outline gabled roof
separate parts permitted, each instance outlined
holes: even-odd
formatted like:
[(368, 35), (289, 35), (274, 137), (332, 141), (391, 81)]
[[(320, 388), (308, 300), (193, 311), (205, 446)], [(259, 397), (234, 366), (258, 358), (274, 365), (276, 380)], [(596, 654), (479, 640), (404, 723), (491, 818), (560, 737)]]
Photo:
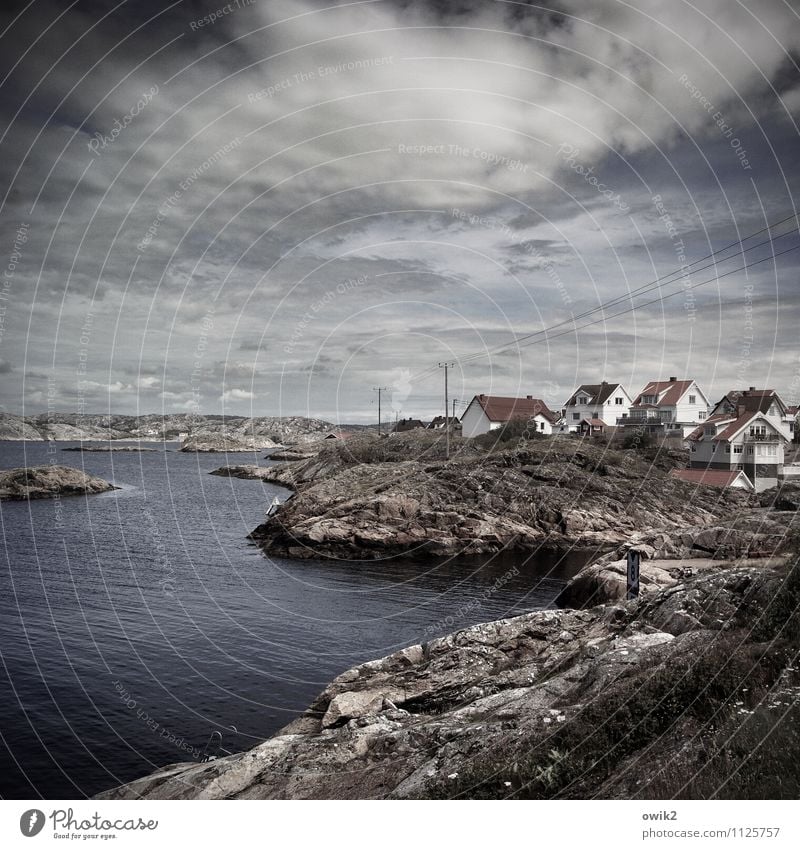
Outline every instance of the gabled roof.
[(605, 422), (600, 419), (594, 418), (584, 418), (580, 424), (587, 424), (593, 427), (606, 427)]
[(575, 406), (577, 402), (576, 400), (578, 395), (585, 395), (589, 398), (587, 403), (591, 405), (604, 404), (618, 388), (621, 388), (621, 384), (603, 382), (600, 384), (583, 384), (578, 387), (567, 402), (565, 406)]
[(717, 403), (717, 407), (725, 401), (736, 410), (740, 409), (744, 412), (759, 412), (766, 413), (774, 402), (777, 402), (778, 406), (782, 413), (788, 409), (783, 401), (774, 389), (757, 389), (751, 387), (745, 390), (733, 390), (725, 394)]
[(728, 441), (734, 438), (750, 423), (756, 419), (760, 420), (771, 427), (777, 434), (786, 438), (770, 421), (764, 414), (758, 411), (745, 413), (740, 416), (729, 425), (720, 433), (713, 437), (713, 441)]
[(723, 489), (732, 486), (741, 476), (747, 483), (752, 490), (752, 485), (744, 473), (740, 470), (696, 469), (675, 469), (670, 472), (670, 477), (692, 483)]
[[(678, 403), (680, 399), (695, 382), (691, 380), (681, 380), (671, 379), (667, 381), (650, 381), (634, 400), (633, 407), (657, 408), (674, 405)], [(649, 396), (656, 395), (660, 396), (655, 404), (642, 404), (642, 396)]]
[(478, 403), (490, 421), (497, 422), (506, 422), (513, 419), (526, 418), (531, 418), (537, 415), (541, 415), (553, 424), (559, 416), (548, 408), (544, 401), (530, 396), (523, 398), (517, 398), (501, 396), (475, 395), (472, 403)]

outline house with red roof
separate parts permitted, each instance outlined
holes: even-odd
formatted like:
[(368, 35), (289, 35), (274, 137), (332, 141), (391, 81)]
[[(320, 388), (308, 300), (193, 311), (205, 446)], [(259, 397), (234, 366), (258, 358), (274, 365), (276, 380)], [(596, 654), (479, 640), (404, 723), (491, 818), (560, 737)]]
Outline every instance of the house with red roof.
[(674, 376), (665, 381), (650, 381), (635, 398), (627, 413), (617, 420), (617, 426), (643, 428), (647, 431), (664, 435), (685, 438), (702, 422), (707, 419), (709, 410), (709, 400), (693, 379), (679, 380)]
[(714, 407), (711, 412), (711, 416), (722, 414), (737, 415), (755, 411), (764, 413), (779, 423), (787, 438), (791, 441), (795, 433), (795, 421), (796, 417), (774, 389), (757, 389), (753, 387), (743, 390), (733, 390), (726, 393)]
[(602, 432), (609, 427), (615, 427), (618, 419), (632, 405), (632, 399), (621, 384), (604, 381), (598, 384), (581, 384), (567, 401), (564, 407), (564, 422), (561, 430), (568, 432), (588, 432), (593, 433)]
[(754, 488), (752, 483), (742, 470), (704, 469), (687, 468), (689, 469), (675, 469), (670, 472), (670, 477), (690, 483), (698, 485), (710, 486), (718, 489), (733, 488), (745, 489), (752, 492)]
[(784, 477), (784, 448), (789, 439), (782, 425), (781, 418), (758, 409), (745, 410), (743, 405), (739, 405), (734, 413), (718, 412), (711, 416), (688, 437), (690, 448), (689, 468), (695, 470), (743, 471), (757, 492), (773, 487)]
[(558, 419), (558, 414), (548, 408), (544, 401), (529, 395), (524, 398), (479, 394), (475, 395), (460, 419), (463, 437), (475, 437), (500, 427), (512, 420), (523, 420), (528, 422), (529, 429), (533, 432), (548, 435), (553, 432), (553, 427)]

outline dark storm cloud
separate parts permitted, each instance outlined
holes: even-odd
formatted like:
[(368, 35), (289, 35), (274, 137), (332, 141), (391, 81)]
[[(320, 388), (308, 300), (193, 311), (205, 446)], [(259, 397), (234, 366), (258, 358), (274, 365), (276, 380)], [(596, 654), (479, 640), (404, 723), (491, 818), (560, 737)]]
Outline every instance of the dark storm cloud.
[[(436, 383), (414, 378), (442, 358), (452, 359), (570, 319), (793, 211), (799, 91), (800, 22), (793, 6), (773, 0), (752, 8), (722, 0), (675, 6), (650, 0), (631, 6), (611, 0), (561, 0), (550, 12), (523, 4), (481, 2), (255, 3), (218, 14), (218, 4), (81, 2), (72, 7), (35, 0), (2, 36), (3, 174), (3, 262), (14, 267), (5, 291), (0, 357), (8, 366), (1, 403), (8, 409), (42, 409), (45, 375), (55, 380), (59, 405), (102, 409), (188, 409), (193, 371), (208, 411), (268, 413), (346, 411), (352, 420), (368, 402), (367, 381), (407, 386), (402, 409), (422, 415), (436, 410)], [(697, 292), (693, 325), (681, 297), (636, 312), (463, 367), (456, 396), (544, 385), (561, 387), (602, 377), (640, 383), (658, 373), (690, 370), (722, 386), (740, 376), (736, 348), (743, 323), (756, 324), (749, 370), (779, 388), (793, 382), (792, 337), (798, 310), (797, 266), (792, 254)]]

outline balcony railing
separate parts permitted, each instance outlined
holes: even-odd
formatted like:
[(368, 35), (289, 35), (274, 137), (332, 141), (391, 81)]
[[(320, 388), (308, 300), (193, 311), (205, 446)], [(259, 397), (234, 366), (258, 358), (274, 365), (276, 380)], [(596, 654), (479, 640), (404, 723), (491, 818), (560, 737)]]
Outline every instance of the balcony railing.
[(770, 443), (775, 444), (780, 443), (783, 441), (781, 437), (773, 433), (760, 433), (748, 434), (750, 433), (743, 435), (744, 442), (755, 443)]
[(646, 410), (642, 411), (631, 411), (624, 420), (630, 422), (671, 422), (675, 420), (674, 413), (652, 410)]

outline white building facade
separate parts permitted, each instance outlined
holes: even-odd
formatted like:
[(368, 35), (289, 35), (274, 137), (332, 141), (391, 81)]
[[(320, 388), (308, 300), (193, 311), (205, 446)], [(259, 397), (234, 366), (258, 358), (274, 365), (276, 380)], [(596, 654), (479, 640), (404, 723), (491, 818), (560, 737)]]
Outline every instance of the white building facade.
[(563, 430), (570, 432), (578, 432), (587, 428), (585, 422), (599, 421), (605, 426), (614, 427), (617, 423), (617, 419), (627, 412), (632, 403), (632, 399), (620, 383), (609, 383), (605, 381), (599, 384), (583, 384), (579, 386), (565, 404)]

